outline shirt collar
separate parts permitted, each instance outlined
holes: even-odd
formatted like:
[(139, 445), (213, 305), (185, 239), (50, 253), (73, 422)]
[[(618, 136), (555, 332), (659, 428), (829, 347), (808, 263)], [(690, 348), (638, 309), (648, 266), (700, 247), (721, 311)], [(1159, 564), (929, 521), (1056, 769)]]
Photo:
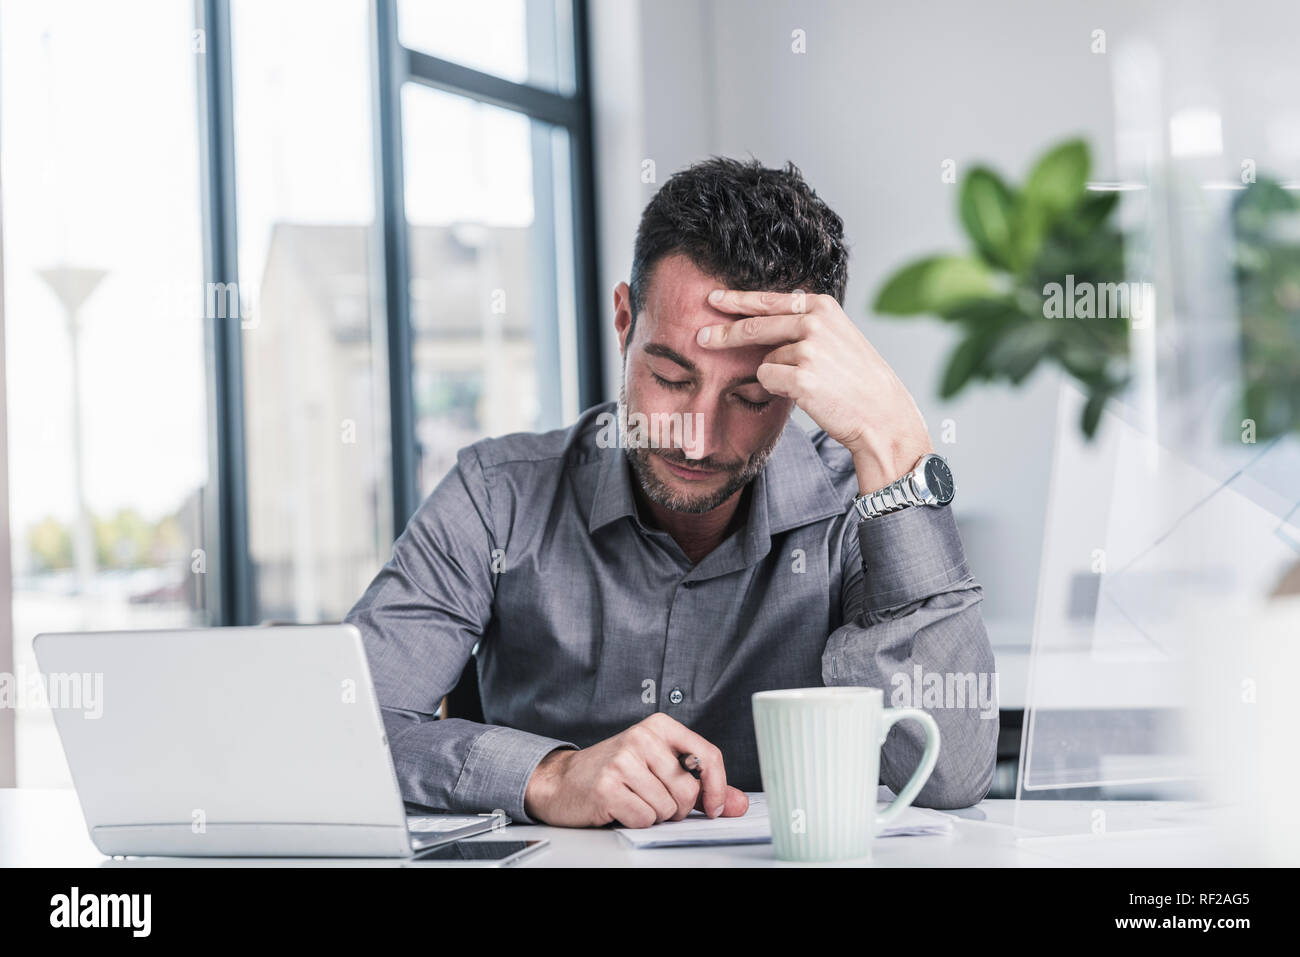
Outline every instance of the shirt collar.
[[(597, 482), (589, 519), (589, 531), (594, 532), (622, 517), (636, 517), (636, 506), (633, 492), (631, 464), (623, 448), (613, 446), (598, 448), (598, 461)], [(593, 434), (591, 441), (596, 441)]]
[[(742, 534), (744, 565), (752, 564), (768, 553), (772, 535), (815, 521), (844, 514), (848, 506), (829, 480), (826, 466), (808, 434), (791, 418), (785, 426), (781, 438), (764, 468), (754, 479), (748, 519)], [(615, 446), (598, 449), (600, 465), (589, 520), (589, 531), (593, 532), (625, 516), (635, 519), (637, 514), (632, 482), (636, 481), (625, 449)], [(717, 551), (705, 558), (697, 568), (708, 565)], [(721, 574), (721, 570), (714, 569), (711, 574)], [(594, 433), (589, 440), (595, 442)]]

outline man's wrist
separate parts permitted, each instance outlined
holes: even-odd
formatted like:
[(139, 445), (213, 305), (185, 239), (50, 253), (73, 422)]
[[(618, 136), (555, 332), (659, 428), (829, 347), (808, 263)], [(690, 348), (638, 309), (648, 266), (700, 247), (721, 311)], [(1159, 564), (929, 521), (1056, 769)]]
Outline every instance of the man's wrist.
[(536, 821), (544, 822), (545, 809), (556, 792), (560, 769), (567, 756), (573, 753), (572, 749), (556, 748), (548, 753), (539, 761), (530, 778), (525, 790), (524, 809), (529, 818)]
[(851, 452), (861, 495), (868, 495), (886, 487), (910, 472), (923, 456), (935, 451), (927, 436), (924, 441), (910, 441), (891, 443), (879, 449), (858, 449)]

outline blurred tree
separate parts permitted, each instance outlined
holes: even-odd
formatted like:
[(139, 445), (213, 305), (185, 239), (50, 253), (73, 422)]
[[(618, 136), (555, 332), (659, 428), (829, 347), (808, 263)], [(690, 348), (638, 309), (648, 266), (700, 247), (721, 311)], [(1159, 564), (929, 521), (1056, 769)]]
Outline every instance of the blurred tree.
[(65, 525), (52, 517), (48, 516), (29, 528), (27, 546), (35, 571), (52, 571), (73, 567), (73, 550), (71, 533)]

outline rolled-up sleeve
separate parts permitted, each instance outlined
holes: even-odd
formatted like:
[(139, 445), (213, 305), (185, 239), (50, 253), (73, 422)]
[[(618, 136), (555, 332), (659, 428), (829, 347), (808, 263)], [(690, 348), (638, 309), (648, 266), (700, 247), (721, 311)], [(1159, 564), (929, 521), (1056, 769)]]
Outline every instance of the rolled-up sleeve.
[(501, 809), (521, 823), (532, 823), (523, 809), (526, 786), (538, 762), (553, 749), (577, 747), (572, 743), (516, 729), (459, 719), (439, 720), (437, 714), (443, 697), (454, 688), (491, 618), (495, 584), (494, 557), (505, 544), (494, 525), (491, 504), (476, 450), (471, 446), (460, 451), (457, 464), (421, 506), (393, 547), (394, 553), (344, 619), (360, 630), (404, 801), (436, 810), (475, 813)]
[[(920, 707), (932, 716), (939, 727), (941, 744), (936, 768), (914, 803), (922, 807), (947, 808), (971, 806), (986, 797), (993, 780), (999, 724), (995, 662), (981, 614), (982, 590), (969, 571), (951, 507), (911, 507), (874, 519), (848, 523), (843, 550), (842, 626), (830, 633), (822, 659), (824, 684), (878, 687), (884, 691), (886, 707)], [(905, 721), (893, 725), (881, 754), (881, 782), (898, 793), (920, 762), (925, 740), (923, 729), (915, 722)]]

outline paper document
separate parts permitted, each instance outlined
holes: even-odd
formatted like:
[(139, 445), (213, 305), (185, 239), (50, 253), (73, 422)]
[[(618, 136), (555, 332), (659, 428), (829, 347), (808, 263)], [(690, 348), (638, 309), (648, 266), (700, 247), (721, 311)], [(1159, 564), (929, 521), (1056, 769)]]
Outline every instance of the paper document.
[[(711, 819), (696, 810), (679, 822), (666, 821), (644, 828), (616, 828), (622, 837), (636, 848), (737, 844), (770, 843), (771, 835), (767, 804), (763, 792), (746, 792), (751, 804), (745, 816)], [(951, 817), (940, 812), (924, 808), (908, 807), (892, 825), (883, 829), (878, 838), (949, 833), (953, 825)], [(878, 803), (878, 811), (882, 811), (888, 802), (882, 798)]]

